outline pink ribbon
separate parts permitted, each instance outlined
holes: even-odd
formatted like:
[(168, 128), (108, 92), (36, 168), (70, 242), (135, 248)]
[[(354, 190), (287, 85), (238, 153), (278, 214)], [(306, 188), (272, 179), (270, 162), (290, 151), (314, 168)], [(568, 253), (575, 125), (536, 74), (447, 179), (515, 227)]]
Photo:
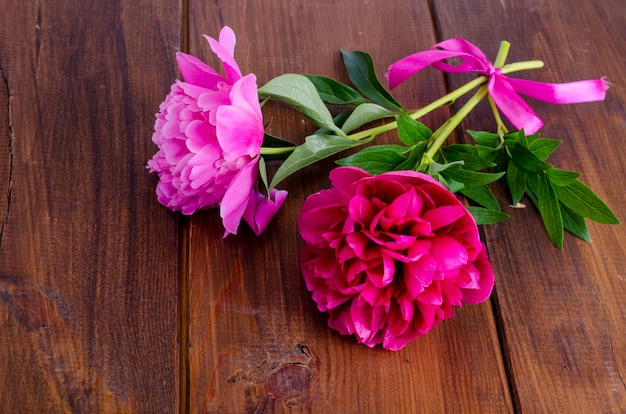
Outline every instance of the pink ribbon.
[[(449, 73), (462, 73), (475, 72), (488, 77), (488, 92), (492, 99), (503, 115), (507, 117), (517, 129), (524, 128), (526, 133), (531, 134), (537, 132), (543, 123), (534, 111), (519, 95), (520, 93), (536, 99), (552, 103), (564, 104), (586, 102), (600, 101), (604, 99), (608, 85), (604, 78), (596, 80), (586, 80), (574, 82), (557, 84), (510, 78), (502, 74), (501, 68), (495, 68), (479, 48), (466, 40), (461, 38), (454, 38), (436, 44), (426, 51), (415, 53), (396, 62), (389, 67), (387, 77), (390, 89), (394, 88), (414, 74), (428, 66)], [(443, 61), (451, 58), (460, 58), (463, 63), (456, 65), (451, 65)]]

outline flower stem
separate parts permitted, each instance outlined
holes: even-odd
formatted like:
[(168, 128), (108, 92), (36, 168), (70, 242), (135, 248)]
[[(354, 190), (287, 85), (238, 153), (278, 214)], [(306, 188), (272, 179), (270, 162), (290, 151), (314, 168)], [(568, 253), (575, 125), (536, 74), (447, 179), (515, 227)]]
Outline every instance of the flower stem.
[(291, 146), (287, 147), (261, 147), (260, 150), (260, 154), (263, 155), (278, 155), (287, 153), (292, 152), (298, 147), (296, 146)]
[[(486, 85), (483, 85), (462, 107), (435, 132), (431, 138), (432, 142), (423, 157), (423, 162), (427, 163), (430, 162), (449, 136), (458, 126), (462, 121), (483, 98), (488, 95), (488, 89)], [(503, 68), (510, 46), (510, 42), (502, 41), (494, 63), (494, 68)], [(526, 68), (526, 65), (518, 65), (518, 67)], [(479, 79), (484, 78), (482, 84), (487, 78), (483, 76)], [(504, 124), (499, 123), (498, 127)], [(521, 62), (526, 64), (529, 62)], [(532, 63), (529, 66), (536, 64)]]
[(489, 95), (488, 99), (494, 118), (496, 122), (497, 128), (497, 132), (498, 136), (502, 139), (502, 138), (508, 131), (502, 119), (493, 99)]
[(494, 65), (495, 68), (499, 68), (503, 67), (510, 48), (510, 43), (506, 41), (502, 41), (497, 55), (493, 65)]
[[(486, 83), (488, 79), (486, 76), (480, 76), (470, 81), (462, 86), (425, 106), (409, 114), (412, 119), (418, 119), (438, 108), (454, 103), (460, 97), (472, 90)], [(397, 123), (394, 121), (389, 123), (348, 135), (349, 140), (358, 141), (370, 137), (374, 137), (383, 133), (393, 130), (397, 128)], [(502, 66), (502, 73), (506, 74), (519, 71), (535, 69), (543, 67), (543, 62), (538, 60), (512, 63)], [(504, 52), (504, 60), (509, 47), (503, 46), (506, 48)], [(507, 42), (502, 42), (507, 45)], [(502, 55), (499, 52), (498, 56)], [(498, 57), (496, 61), (498, 64)]]
[(502, 74), (506, 74), (519, 71), (535, 69), (543, 68), (544, 64), (542, 60), (533, 60), (529, 61), (516, 62), (511, 64), (507, 64), (502, 67)]
[(488, 93), (487, 86), (484, 85), (449, 119), (436, 131), (432, 134), (434, 135), (430, 138), (433, 139), (432, 143), (424, 155), (423, 160), (431, 160), (436, 153), (438, 151), (449, 136), (469, 113)]
[[(486, 83), (489, 78), (485, 76), (479, 76), (444, 96), (417, 110), (408, 114), (411, 118), (416, 120), (441, 107), (452, 104), (459, 98), (474, 89)], [(494, 63), (494, 67), (501, 67), (503, 74), (526, 70), (542, 68), (545, 64), (539, 60), (524, 61), (503, 65), (510, 45), (508, 42), (502, 42), (498, 54)], [(373, 138), (383, 133), (397, 129), (397, 122), (393, 121), (382, 125), (347, 135), (347, 138), (353, 141), (360, 141), (367, 138)], [(273, 155), (289, 153), (294, 151), (297, 146), (291, 146), (287, 147), (261, 147), (260, 153), (263, 155)], [(449, 135), (454, 128), (461, 122), (463, 118), (457, 119), (458, 112), (445, 123), (436, 133), (440, 131), (445, 132)], [(430, 149), (435, 148), (432, 152), (431, 157), (445, 141), (447, 135), (438, 134), (437, 139), (442, 141), (436, 144), (434, 142)], [(484, 97), (484, 95), (475, 102), (471, 99), (461, 110), (469, 104), (473, 104), (470, 110)], [(449, 131), (446, 126), (454, 124)], [(447, 128), (442, 131), (445, 126)]]

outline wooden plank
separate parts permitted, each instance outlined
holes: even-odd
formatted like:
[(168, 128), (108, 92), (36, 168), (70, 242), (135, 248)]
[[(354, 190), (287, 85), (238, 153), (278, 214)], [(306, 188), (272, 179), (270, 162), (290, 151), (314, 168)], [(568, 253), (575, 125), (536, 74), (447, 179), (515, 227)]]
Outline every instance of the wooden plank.
[[(516, 403), (520, 412), (582, 412), (613, 413), (626, 411), (626, 389), (623, 374), (626, 368), (626, 286), (623, 269), (626, 265), (626, 240), (623, 226), (590, 225), (592, 245), (568, 236), (562, 253), (550, 245), (534, 208), (517, 211), (506, 208), (514, 217), (507, 222), (486, 228), (486, 237), (496, 273), (497, 297)], [(547, 68), (515, 76), (551, 82), (562, 82), (607, 76), (611, 86), (605, 102), (566, 106), (557, 106), (535, 101), (530, 103), (546, 122), (541, 135), (565, 141), (551, 160), (559, 167), (583, 172), (582, 180), (606, 200), (622, 222), (626, 216), (626, 172), (621, 151), (624, 128), (624, 106), (626, 91), (621, 87), (626, 81), (626, 58), (621, 53), (626, 24), (626, 4), (619, 0), (603, 0), (592, 2), (557, 0), (548, 2), (484, 1), (435, 1), (436, 18), (442, 38), (464, 37), (481, 47), (491, 58), (495, 57), (499, 40), (508, 40), (512, 43), (508, 62), (532, 59), (544, 60)], [(473, 127), (493, 128), (488, 108), (484, 107), (467, 123)], [(480, 24), (468, 24), (468, 16), (480, 16)], [(460, 81), (452, 76), (449, 81), (454, 88)]]
[[(314, 412), (318, 413), (479, 412), (508, 412), (512, 409), (490, 303), (462, 308), (455, 318), (396, 353), (357, 345), (353, 338), (340, 336), (326, 327), (326, 317), (318, 312), (299, 273), (298, 257), (302, 243), (296, 229), (296, 216), (306, 196), (329, 185), (326, 177), (332, 165), (329, 161), (292, 176), (282, 186), (289, 191), (288, 200), (261, 238), (242, 228), (239, 235), (222, 239), (223, 230), (217, 210), (199, 213), (191, 217), (189, 231), (189, 310), (190, 412)], [(313, 2), (190, 1), (190, 52), (218, 68), (219, 63), (210, 52), (201, 34), (216, 36), (223, 24), (231, 26), (239, 36), (235, 55), (243, 71), (256, 73), (260, 85), (285, 72), (321, 74), (348, 81), (338, 53), (341, 47), (371, 52), (380, 74), (392, 61), (435, 42), (427, 2), (340, 2), (324, 0)], [(297, 113), (275, 106), (263, 109), (271, 132), (299, 142), (312, 130)], [(404, 90), (397, 98), (421, 106), (446, 93), (441, 77), (429, 76), (421, 86)], [(439, 126), (446, 114), (438, 113), (426, 121)]]
[(178, 408), (178, 217), (157, 204), (154, 194), (156, 179), (148, 174), (144, 164), (157, 149), (150, 141), (155, 111), (177, 73), (172, 56), (181, 45), (181, 8), (176, 2), (98, 2), (44, 0), (18, 2), (0, 12), (0, 331), (0, 413), (175, 412)]

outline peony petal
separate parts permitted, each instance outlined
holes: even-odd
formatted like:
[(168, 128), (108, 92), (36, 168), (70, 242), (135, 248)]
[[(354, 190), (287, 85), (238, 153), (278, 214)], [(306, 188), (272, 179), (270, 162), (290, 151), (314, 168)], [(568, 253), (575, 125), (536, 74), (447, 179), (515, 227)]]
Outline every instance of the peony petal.
[(430, 284), (423, 292), (418, 295), (417, 300), (422, 303), (432, 305), (441, 305), (443, 302), (443, 298), (440, 283), (435, 282)]
[(358, 306), (355, 301), (353, 301), (350, 310), (350, 315), (354, 325), (355, 333), (361, 343), (371, 343), (371, 341), (384, 324), (386, 312), (382, 307), (373, 307), (368, 305)]
[(230, 104), (230, 95), (229, 90), (219, 90), (207, 91), (209, 90), (201, 92), (198, 96), (197, 101), (199, 108), (208, 113), (208, 120), (211, 125), (215, 126), (217, 123), (217, 116), (216, 112), (219, 107)]
[(425, 212), (422, 217), (430, 223), (432, 231), (435, 231), (443, 227), (453, 223), (468, 213), (464, 206), (460, 205), (449, 205), (436, 208)]
[(226, 80), (226, 79), (196, 57), (182, 52), (177, 52), (176, 57), (180, 72), (183, 78), (187, 83), (209, 89), (215, 89), (218, 82)]
[(185, 130), (185, 134), (188, 138), (185, 142), (187, 149), (192, 152), (197, 153), (204, 147), (212, 142), (215, 142), (215, 129), (210, 124), (198, 120), (194, 120), (188, 124)]
[(254, 196), (253, 189), (258, 177), (258, 158), (247, 165), (235, 175), (224, 195), (220, 208), (220, 215), (223, 221), (223, 224), (226, 230), (224, 237), (230, 234), (235, 234), (245, 211), (247, 207), (249, 198)]
[(430, 252), (432, 256), (437, 262), (438, 269), (442, 270), (457, 269), (464, 265), (468, 262), (468, 255), (466, 250), (463, 245), (451, 237), (444, 235), (440, 235), (433, 238)]
[(371, 175), (364, 170), (356, 167), (340, 167), (332, 170), (329, 175), (333, 187), (348, 200), (355, 194), (352, 188), (355, 183), (364, 178), (372, 177)]
[(351, 218), (356, 222), (361, 223), (365, 227), (367, 223), (371, 222), (376, 215), (377, 211), (370, 201), (366, 198), (358, 194), (350, 199), (348, 206), (348, 210)]
[(250, 83), (255, 81), (253, 77), (247, 77), (235, 85), (231, 94), (239, 97), (236, 101), (239, 106), (220, 106), (217, 110), (217, 122), (216, 131), (219, 143), (225, 154), (225, 159), (229, 160), (230, 156), (234, 158), (246, 155), (252, 157), (258, 156), (264, 136), (263, 122), (259, 112), (253, 109), (254, 105), (259, 106), (258, 97), (256, 97), (254, 102), (247, 102), (241, 97), (248, 92), (242, 92), (241, 89), (246, 89), (250, 87)]
[(363, 304), (367, 303), (368, 305), (376, 307), (382, 307), (388, 310), (390, 306), (391, 300), (394, 293), (394, 289), (390, 288), (380, 288), (370, 283), (363, 283), (364, 286), (359, 295), (357, 300), (359, 304)]
[(262, 114), (259, 101), (258, 90), (256, 80), (256, 76), (252, 74), (249, 74), (238, 80), (233, 86), (230, 92), (231, 105), (240, 108), (256, 118), (259, 123), (262, 124)]
[(234, 51), (236, 40), (235, 34), (230, 27), (224, 26), (220, 33), (219, 42), (209, 36), (205, 36), (213, 52), (222, 60), (224, 69), (228, 78), (232, 83), (241, 77), (241, 72), (234, 58)]
[(191, 168), (188, 179), (191, 180), (191, 187), (196, 189), (206, 185), (209, 182), (214, 180), (218, 172), (216, 165), (217, 160), (222, 156), (221, 152), (217, 146), (213, 145), (205, 145), (201, 150), (190, 159), (189, 159), (188, 164)]
[(484, 244), (481, 244), (482, 249), (481, 249), (477, 258), (473, 263), (476, 268), (480, 272), (479, 287), (475, 289), (466, 289), (460, 288), (463, 295), (463, 300), (468, 303), (474, 304), (481, 303), (489, 297), (493, 289), (494, 283), (494, 272), (488, 258)]
[(343, 309), (339, 310), (329, 311), (330, 317), (328, 321), (328, 326), (336, 330), (343, 335), (350, 335), (354, 334), (356, 330), (353, 322), (351, 318), (351, 314), (348, 308), (344, 307)]
[(405, 219), (413, 217), (419, 217), (422, 213), (423, 204), (421, 197), (418, 196), (414, 188), (410, 188), (409, 191), (403, 194), (392, 202), (386, 210), (386, 217), (396, 217)]
[(404, 285), (409, 295), (413, 300), (419, 294), (423, 292), (425, 288), (431, 284), (434, 278), (437, 268), (437, 263), (431, 256), (425, 255), (416, 261), (411, 263), (404, 264)]
[(252, 229), (256, 235), (260, 235), (264, 230), (285, 201), (288, 192), (283, 190), (271, 189), (269, 199), (265, 196), (256, 190), (253, 197), (250, 197), (246, 210), (244, 213), (244, 219)]

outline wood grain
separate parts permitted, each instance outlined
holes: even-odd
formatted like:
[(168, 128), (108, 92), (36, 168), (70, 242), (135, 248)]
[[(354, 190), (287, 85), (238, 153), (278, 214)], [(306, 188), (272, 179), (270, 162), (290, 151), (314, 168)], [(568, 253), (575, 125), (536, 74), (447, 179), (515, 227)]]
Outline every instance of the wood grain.
[[(222, 239), (222, 228), (217, 210), (205, 212), (191, 217), (189, 236), (189, 310), (190, 412), (313, 412), (317, 413), (480, 412), (509, 412), (511, 404), (490, 303), (461, 309), (455, 318), (399, 352), (391, 352), (357, 345), (353, 338), (340, 336), (326, 327), (326, 316), (317, 311), (300, 275), (298, 260), (301, 243), (296, 227), (296, 215), (306, 195), (328, 186), (327, 174), (333, 164), (326, 162), (293, 176), (283, 183), (289, 194), (288, 200), (261, 238), (242, 228), (239, 235)], [(412, 51), (427, 47), (436, 41), (427, 2), (409, 3), (372, 1), (361, 7), (352, 2), (271, 2), (219, 1), (211, 3), (190, 1), (190, 52), (218, 67), (219, 61), (212, 57), (201, 34), (216, 36), (223, 24), (231, 26), (239, 36), (235, 54), (244, 72), (255, 72), (261, 85), (276, 75), (288, 72), (321, 74), (348, 81), (340, 60), (339, 48), (364, 50), (371, 53), (380, 73), (393, 61)], [(264, 113), (272, 133), (300, 142), (312, 130), (300, 116), (279, 106), (272, 106)], [(421, 106), (446, 93), (441, 75), (413, 89), (406, 89), (398, 98)], [(442, 123), (446, 113), (439, 113), (429, 119), (435, 124)]]
[[(517, 410), (530, 413), (557, 412), (613, 413), (626, 412), (626, 388), (623, 374), (626, 368), (626, 284), (623, 277), (626, 264), (623, 226), (590, 225), (592, 245), (568, 236), (563, 251), (557, 251), (548, 241), (536, 211), (532, 207), (521, 211), (507, 210), (514, 217), (507, 222), (486, 228), (485, 232), (492, 261), (496, 270), (497, 300)], [(626, 217), (626, 172), (621, 150), (625, 127), (626, 76), (623, 70), (626, 59), (619, 51), (623, 49), (619, 35), (626, 26), (626, 4), (620, 0), (584, 1), (493, 2), (483, 1), (434, 2), (440, 32), (444, 38), (460, 36), (474, 42), (493, 58), (497, 50), (499, 40), (508, 40), (512, 44), (508, 62), (535, 59), (544, 60), (546, 69), (515, 75), (550, 82), (562, 82), (607, 76), (611, 86), (605, 102), (562, 106), (533, 101), (531, 105), (546, 122), (541, 135), (565, 141), (551, 160), (559, 167), (583, 172), (581, 180), (597, 192), (610, 206), (623, 222)], [(492, 127), (487, 107), (470, 118), (467, 125)], [(474, 16), (480, 16), (481, 25), (461, 24)], [(459, 81), (451, 77), (450, 84), (454, 87)]]
[(5, 6), (0, 16), (0, 326), (0, 413), (175, 412), (178, 408), (178, 254), (177, 217), (156, 204), (154, 193), (155, 181), (144, 168), (147, 160), (157, 149), (149, 140), (155, 111), (177, 72), (171, 57), (181, 44), (181, 6), (167, 2), (112, 2), (52, 1), (27, 1)]
[[(566, 235), (563, 252), (550, 245), (534, 207), (510, 209), (504, 191), (496, 189), (511, 220), (483, 229), (496, 274), (496, 290), (490, 302), (458, 309), (456, 316), (397, 353), (366, 347), (329, 329), (307, 291), (297, 262), (302, 242), (296, 229), (296, 216), (306, 196), (327, 186), (332, 159), (293, 175), (280, 186), (290, 192), (286, 203), (261, 237), (246, 228), (224, 240), (218, 210), (205, 211), (184, 219), (159, 205), (153, 192), (157, 181), (144, 167), (157, 148), (150, 142), (155, 112), (178, 74), (174, 54), (182, 48), (219, 68), (201, 34), (216, 36), (223, 25), (230, 25), (239, 36), (235, 55), (243, 71), (256, 73), (259, 85), (285, 72), (322, 74), (348, 82), (338, 49), (369, 51), (380, 74), (391, 62), (446, 38), (461, 36), (475, 43), (493, 58), (502, 39), (512, 43), (508, 61), (543, 59), (545, 69), (514, 75), (531, 79), (558, 82), (606, 76), (611, 86), (604, 102), (562, 106), (528, 100), (546, 123), (542, 135), (565, 140), (551, 161), (559, 167), (583, 172), (582, 180), (604, 198), (622, 221), (626, 220), (626, 168), (620, 144), (626, 130), (626, 59), (623, 55), (626, 5), (622, 0), (527, 0), (337, 1), (155, 0), (88, 2), (80, 0), (17, 1), (0, 12), (0, 334), (0, 413), (299, 413), (476, 413), (626, 413), (626, 274), (626, 246), (623, 226), (590, 225), (592, 245)], [(425, 70), (393, 93), (406, 106), (423, 106), (468, 79)], [(300, 143), (313, 128), (296, 112), (272, 103), (263, 109), (269, 132)], [(464, 127), (493, 129), (489, 108), (481, 106)], [(446, 108), (423, 120), (436, 129), (451, 112)], [(393, 133), (379, 142), (394, 142)]]

